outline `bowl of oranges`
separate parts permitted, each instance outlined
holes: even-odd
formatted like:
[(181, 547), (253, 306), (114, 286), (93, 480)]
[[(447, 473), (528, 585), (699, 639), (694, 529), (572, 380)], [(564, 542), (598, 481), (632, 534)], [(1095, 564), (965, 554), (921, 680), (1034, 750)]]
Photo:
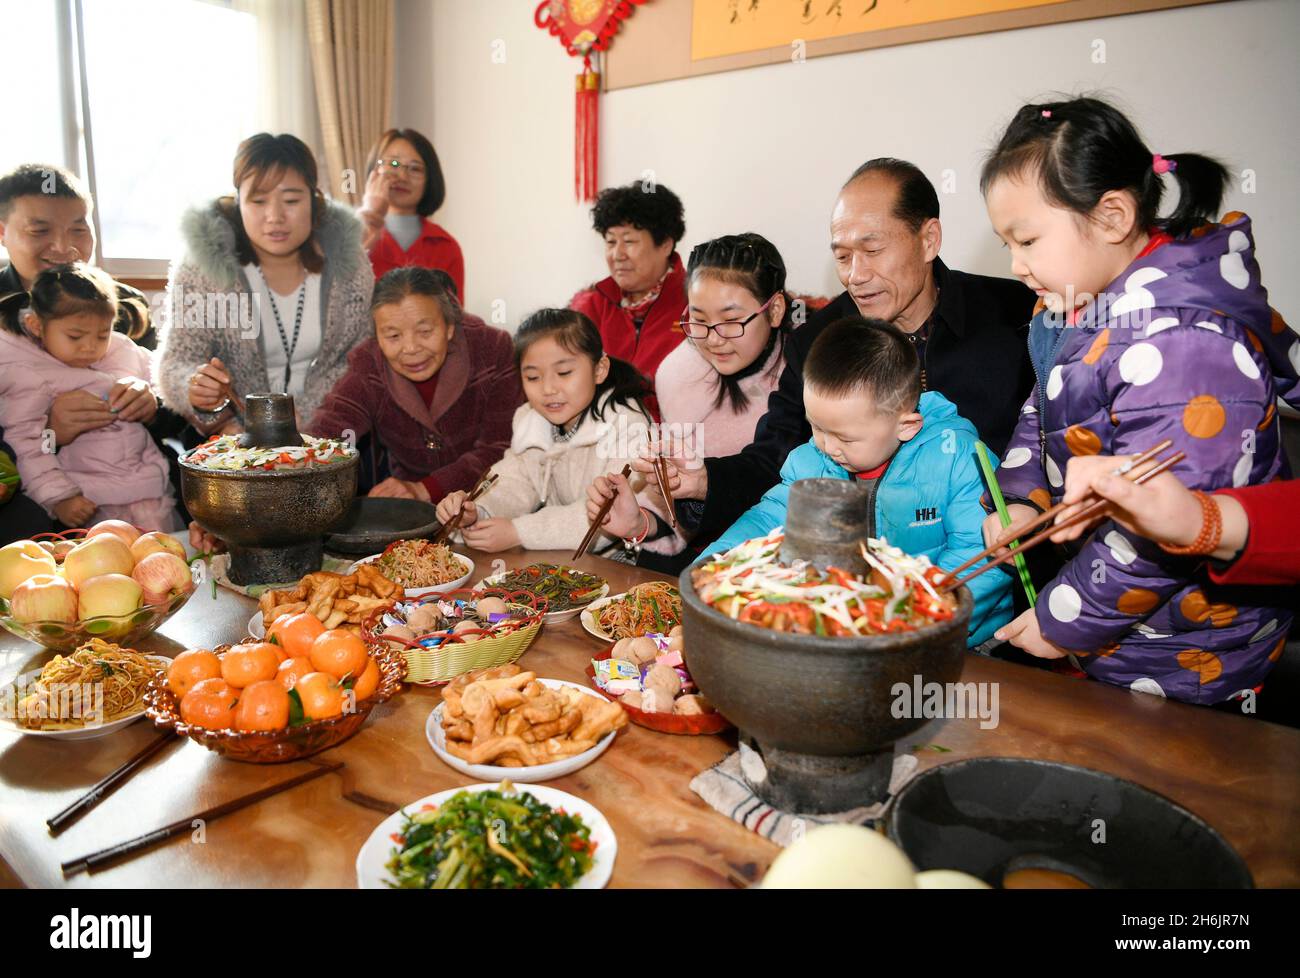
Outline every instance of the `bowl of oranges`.
[(173, 730), (228, 758), (253, 763), (278, 763), (304, 758), (334, 746), (356, 733), (374, 707), (398, 693), (407, 668), (401, 654), (391, 649), (370, 649), (357, 635), (342, 629), (328, 629), (312, 614), (302, 613), (277, 617), (264, 641), (252, 639), (211, 649), (191, 649), (176, 656), (165, 676), (156, 676), (145, 693), (146, 712), (157, 727)]

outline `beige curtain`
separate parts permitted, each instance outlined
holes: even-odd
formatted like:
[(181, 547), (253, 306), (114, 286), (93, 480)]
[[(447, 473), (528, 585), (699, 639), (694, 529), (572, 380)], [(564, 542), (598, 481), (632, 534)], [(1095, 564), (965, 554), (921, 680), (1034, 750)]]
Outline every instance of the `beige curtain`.
[(354, 204), (359, 203), (365, 184), (365, 155), (373, 141), (388, 127), (391, 113), (394, 71), (394, 0), (306, 0), (307, 30), (331, 197)]

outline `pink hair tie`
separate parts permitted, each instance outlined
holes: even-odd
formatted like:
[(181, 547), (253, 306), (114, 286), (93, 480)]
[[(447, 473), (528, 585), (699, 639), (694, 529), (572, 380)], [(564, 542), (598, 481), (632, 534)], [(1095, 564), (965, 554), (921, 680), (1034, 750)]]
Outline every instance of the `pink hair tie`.
[(1042, 109), (1041, 114), (1042, 118), (1049, 119), (1053, 116), (1051, 110), (1047, 109)]
[(1157, 174), (1163, 174), (1175, 171), (1177, 166), (1176, 161), (1168, 160), (1158, 153), (1153, 155), (1152, 169)]

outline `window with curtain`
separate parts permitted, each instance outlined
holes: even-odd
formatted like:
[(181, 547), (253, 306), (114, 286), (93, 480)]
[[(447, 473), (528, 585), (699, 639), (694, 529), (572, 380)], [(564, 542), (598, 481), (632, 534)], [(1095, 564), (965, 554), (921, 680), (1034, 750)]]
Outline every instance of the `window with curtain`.
[(1, 19), (7, 39), (8, 77), (25, 79), (25, 86), (9, 95), (7, 111), (17, 115), (0, 147), (0, 173), (22, 162), (56, 162), (79, 174), (94, 192), (100, 264), (117, 276), (164, 276), (169, 261), (182, 250), (178, 221), (186, 208), (230, 191), (230, 167), (239, 141), (260, 130), (293, 131), (314, 146), (319, 143), (318, 126), (309, 107), (313, 94), (299, 0), (26, 0), (5, 5)]

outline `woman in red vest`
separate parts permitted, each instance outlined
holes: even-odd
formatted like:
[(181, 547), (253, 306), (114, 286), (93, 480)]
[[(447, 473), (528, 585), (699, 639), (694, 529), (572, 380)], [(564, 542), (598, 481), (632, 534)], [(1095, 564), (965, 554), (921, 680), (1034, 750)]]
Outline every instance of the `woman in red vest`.
[(381, 136), (371, 149), (367, 165), (368, 175), (363, 205), (357, 214), (367, 226), (363, 244), (368, 253), (376, 280), (393, 268), (415, 266), (444, 270), (455, 284), (458, 300), (465, 302), (463, 256), (459, 244), (446, 230), (428, 218), (442, 206), (445, 199), (445, 182), (436, 152), (427, 138), (413, 129), (390, 129)]
[(665, 186), (639, 182), (623, 187), (602, 190), (592, 211), (594, 229), (603, 237), (610, 276), (575, 295), (568, 306), (588, 316), (599, 328), (606, 354), (633, 364), (651, 382), (661, 361), (685, 338), (678, 325), (686, 303), (685, 278), (682, 262), (675, 250), (685, 231), (682, 202)]

